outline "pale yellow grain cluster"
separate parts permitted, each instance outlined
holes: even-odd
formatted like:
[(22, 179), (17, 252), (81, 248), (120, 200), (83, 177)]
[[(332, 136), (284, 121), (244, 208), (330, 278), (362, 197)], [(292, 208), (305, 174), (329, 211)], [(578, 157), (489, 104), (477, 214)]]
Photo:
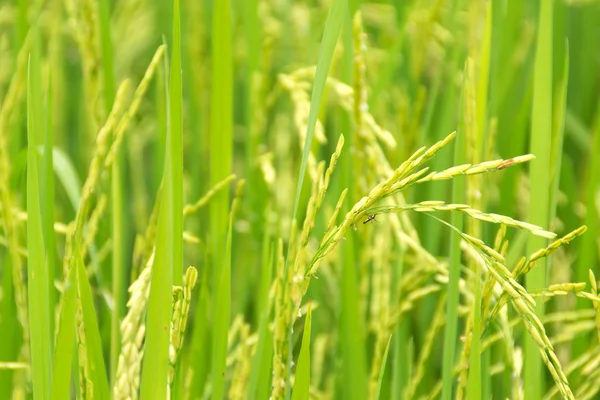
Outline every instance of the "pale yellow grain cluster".
[(446, 301), (446, 296), (442, 295), (439, 301), (434, 315), (432, 319), (420, 352), (418, 362), (413, 374), (410, 379), (407, 386), (404, 391), (403, 398), (414, 398), (419, 385), (424, 377), (426, 369), (426, 363), (429, 359), (438, 331), (445, 323), (444, 316)]
[[(283, 254), (283, 244), (280, 239), (277, 250), (277, 260), (276, 267), (277, 275), (274, 282), (274, 298), (275, 304), (273, 328), (273, 342), (274, 346), (273, 359), (273, 374), (271, 388), (271, 397), (273, 400), (282, 398), (285, 390), (286, 378), (289, 366), (288, 354), (289, 338), (289, 329), (293, 312), (291, 299), (285, 295), (285, 287), (289, 288), (291, 283), (291, 274), (288, 274), (287, 281), (284, 280), (284, 276), (285, 260)], [(292, 232), (296, 231), (293, 228)]]
[[(550, 255), (563, 245), (567, 244), (578, 236), (582, 235), (587, 229), (586, 225), (581, 227), (556, 240), (546, 247), (535, 252), (527, 260), (525, 257), (521, 258), (511, 274), (512, 278), (516, 280), (523, 276), (535, 266), (535, 261), (543, 257), (546, 257)], [(488, 320), (488, 323), (494, 320), (500, 309), (505, 305), (508, 298), (508, 293), (503, 293), (496, 303), (492, 311)]]
[[(69, 16), (70, 32), (78, 45), (83, 65), (85, 96), (85, 108), (90, 117), (87, 136), (95, 134), (102, 123), (103, 115), (100, 92), (100, 67), (101, 61), (99, 37), (99, 29), (97, 3), (91, 0), (65, 0), (66, 10)], [(88, 145), (92, 145), (95, 139), (91, 136)]]
[(570, 388), (560, 362), (555, 352), (552, 344), (546, 334), (544, 326), (535, 313), (535, 302), (532, 297), (517, 281), (513, 279), (512, 274), (504, 265), (481, 250), (479, 243), (470, 241), (466, 235), (462, 234), (463, 237), (479, 255), (488, 271), (501, 286), (504, 291), (510, 296), (512, 305), (518, 314), (523, 320), (525, 327), (539, 348), (542, 359), (546, 365), (560, 392), (566, 399), (574, 399), (573, 394)]
[(198, 273), (194, 267), (189, 267), (186, 271), (184, 278), (183, 288), (174, 287), (174, 300), (170, 334), (169, 357), (169, 370), (168, 381), (170, 386), (172, 385), (176, 367), (179, 358), (179, 354), (182, 348), (192, 297), (192, 291), (197, 281)]
[(239, 337), (239, 343), (234, 353), (235, 361), (235, 366), (233, 369), (233, 374), (228, 398), (232, 400), (242, 400), (246, 398), (248, 389), (248, 380), (250, 375), (252, 363), (252, 347), (250, 344), (250, 326), (247, 324), (242, 324), (240, 328)]
[(104, 162), (106, 168), (108, 168), (113, 162), (118, 150), (120, 147), (124, 134), (126, 131), (132, 118), (136, 115), (142, 100), (146, 93), (149, 85), (163, 57), (166, 47), (165, 45), (159, 46), (146, 70), (144, 76), (136, 89), (129, 107), (117, 125), (112, 144)]
[(87, 361), (87, 347), (84, 321), (80, 299), (77, 299), (76, 316), (77, 345), (79, 368), (79, 373), (80, 395), (82, 399), (94, 399), (93, 392), (94, 394), (93, 384), (89, 377), (90, 375), (89, 364)]
[(275, 312), (274, 341), (275, 347), (273, 363), (273, 376), (271, 397), (275, 399), (280, 398), (283, 394), (287, 374), (291, 361), (289, 357), (289, 332), (298, 316), (298, 312), (293, 311), (300, 309), (302, 299), (307, 290), (310, 278), (306, 276), (306, 269), (308, 257), (309, 239), (318, 213), (322, 205), (331, 177), (341, 153), (345, 138), (340, 134), (336, 150), (332, 155), (329, 165), (325, 171), (325, 163), (319, 163), (315, 171), (315, 176), (312, 182), (311, 195), (307, 208), (306, 216), (299, 237), (295, 225), (295, 220), (291, 231), (290, 246), (288, 254), (290, 265), (286, 274), (281, 243), (278, 250), (279, 256), (278, 260), (277, 277), (275, 281)]
[[(422, 213), (428, 213), (438, 211), (457, 211), (462, 212), (477, 220), (497, 224), (501, 224), (510, 227), (530, 231), (532, 234), (548, 238), (554, 238), (557, 234), (547, 231), (539, 226), (517, 220), (507, 216), (491, 213), (485, 213), (479, 210), (474, 209), (465, 204), (447, 204), (441, 201), (426, 201), (408, 205), (372, 207), (366, 210), (366, 214), (373, 213), (384, 213), (401, 212), (411, 210)], [(473, 239), (480, 242), (482, 242), (478, 239)]]
[(149, 295), (151, 273), (154, 257), (151, 257), (146, 266), (137, 280), (133, 282), (129, 288), (130, 297), (127, 303), (128, 310), (127, 314), (121, 323), (121, 352), (119, 355), (116, 378), (117, 378), (113, 391), (114, 399), (133, 400), (138, 399), (138, 391), (140, 383), (140, 377), (141, 365), (143, 354), (143, 344), (145, 336), (145, 325), (144, 321), (146, 306), (148, 301)]
[[(306, 82), (294, 79), (294, 76), (280, 74), (278, 78), (278, 83), (284, 91), (288, 92), (294, 108), (294, 125), (298, 134), (300, 149), (303, 150), (305, 144), (310, 106), (310, 100), (309, 95), (310, 85)], [(316, 173), (317, 163), (313, 153), (309, 151), (307, 169), (312, 180), (316, 180)], [(326, 138), (324, 133), (324, 129), (321, 122), (317, 120), (314, 132), (314, 137), (318, 143), (322, 144), (326, 143)]]
[(186, 205), (183, 210), (184, 218), (191, 214), (195, 213), (207, 204), (215, 194), (221, 190), (226, 187), (237, 178), (233, 173), (226, 178), (216, 184), (204, 195), (197, 201), (195, 203)]

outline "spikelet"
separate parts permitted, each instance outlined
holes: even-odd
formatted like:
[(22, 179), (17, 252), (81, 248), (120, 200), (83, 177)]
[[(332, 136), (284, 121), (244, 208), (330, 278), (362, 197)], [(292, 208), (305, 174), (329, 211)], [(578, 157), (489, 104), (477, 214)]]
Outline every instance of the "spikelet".
[(136, 114), (153, 76), (160, 63), (166, 47), (165, 45), (160, 45), (156, 51), (148, 67), (133, 96), (130, 106), (119, 122), (116, 129), (114, 140), (106, 158), (104, 161), (105, 168), (108, 168), (112, 163), (120, 147), (124, 134), (128, 127), (131, 120)]
[(129, 289), (130, 297), (127, 304), (129, 310), (121, 324), (121, 352), (119, 355), (115, 385), (113, 389), (113, 393), (114, 399), (130, 399), (134, 400), (138, 398), (138, 391), (140, 383), (140, 377), (141, 365), (143, 354), (143, 344), (145, 336), (145, 330), (144, 317), (149, 295), (151, 272), (154, 259), (153, 254), (137, 280), (132, 283)]
[(224, 188), (236, 179), (236, 175), (232, 174), (226, 178), (216, 184), (203, 196), (199, 200), (192, 204), (189, 204), (184, 207), (183, 213), (184, 217), (192, 214), (196, 212), (207, 204), (215, 194)]
[(192, 291), (196, 283), (198, 274), (197, 270), (193, 267), (189, 267), (186, 271), (183, 284), (183, 288), (176, 287), (173, 289), (174, 300), (170, 334), (169, 357), (169, 386), (172, 386), (177, 363), (179, 359), (179, 354), (183, 346), (184, 335), (187, 323), (188, 316), (192, 298)]

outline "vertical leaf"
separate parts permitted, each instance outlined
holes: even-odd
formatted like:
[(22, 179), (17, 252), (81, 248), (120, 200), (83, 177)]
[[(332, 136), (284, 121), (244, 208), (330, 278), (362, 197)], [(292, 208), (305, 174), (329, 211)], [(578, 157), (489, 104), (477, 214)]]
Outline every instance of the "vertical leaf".
[(224, 387), (224, 377), (226, 365), (227, 347), (228, 333), (230, 313), (231, 295), (231, 250), (233, 215), (231, 215), (227, 236), (225, 252), (222, 265), (220, 269), (218, 284), (213, 302), (215, 313), (212, 314), (214, 331), (213, 332), (212, 373), (212, 399), (219, 400), (223, 399)]
[(181, 282), (182, 254), (182, 220), (183, 216), (182, 197), (182, 177), (183, 161), (181, 107), (181, 77), (179, 0), (175, 0), (173, 10), (173, 46), (171, 60), (169, 94), (170, 99), (168, 116), (169, 126), (167, 133), (165, 162), (156, 241), (155, 259), (152, 272), (147, 321), (147, 334), (144, 353), (141, 387), (141, 399), (164, 399), (167, 395), (167, 381), (170, 322), (172, 309), (172, 290), (175, 270)]
[(40, 185), (38, 165), (38, 151), (40, 122), (41, 112), (38, 101), (41, 94), (40, 81), (32, 76), (40, 74), (38, 58), (34, 56), (30, 58), (28, 69), (27, 100), (27, 125), (28, 129), (27, 174), (27, 246), (29, 253), (27, 269), (28, 273), (28, 288), (29, 320), (31, 347), (31, 369), (34, 395), (36, 399), (47, 399), (50, 393), (51, 365), (51, 340), (47, 267), (47, 256), (44, 245), (42, 218), (40, 200)]
[(106, 399), (110, 398), (110, 394), (108, 380), (105, 370), (105, 366), (103, 358), (102, 343), (98, 323), (97, 314), (94, 307), (91, 288), (89, 283), (85, 266), (79, 249), (75, 250), (75, 265), (70, 268), (77, 268), (77, 285), (82, 311), (83, 321), (84, 325), (87, 361), (94, 394), (94, 397), (100, 399)]
[[(214, 2), (212, 29), (212, 79), (211, 106), (210, 168), (210, 181), (211, 187), (227, 177), (231, 173), (232, 157), (233, 104), (233, 87), (231, 21), (231, 13), (230, 0), (218, 0)], [(210, 206), (210, 247), (217, 266), (223, 265), (218, 259), (223, 255), (223, 241), (226, 235), (229, 209), (229, 186), (218, 192)], [(216, 279), (218, 273), (214, 273), (213, 278)]]
[[(454, 232), (450, 238), (449, 273), (449, 280), (447, 288), (447, 299), (446, 322), (444, 334), (443, 363), (442, 382), (442, 400), (448, 400), (452, 398), (453, 368), (454, 370), (458, 325), (458, 309), (460, 296), (459, 291), (459, 287), (461, 263), (460, 235)], [(463, 112), (465, 97), (465, 91), (466, 83), (465, 81), (461, 95), (460, 109), (460, 123), (454, 145), (454, 165), (460, 165), (466, 163), (465, 146), (465, 121)], [(460, 204), (464, 203), (465, 197), (465, 178), (460, 177), (453, 179), (453, 192), (452, 199), (453, 203)], [(455, 227), (462, 232), (463, 226), (463, 216), (459, 213), (453, 213), (451, 223)], [(465, 68), (465, 77), (467, 76)]]
[[(544, 227), (548, 227), (549, 207), (549, 188), (550, 180), (548, 172), (550, 167), (552, 120), (552, 39), (553, 4), (551, 0), (542, 0), (540, 9), (536, 52), (534, 68), (534, 79), (530, 152), (538, 158), (530, 166), (530, 203), (529, 222)], [(524, 374), (525, 398), (533, 400), (540, 399), (544, 389), (544, 384), (542, 372), (542, 361), (538, 346), (526, 331), (524, 341)], [(546, 287), (547, 259), (542, 257), (537, 263), (536, 267), (526, 275), (526, 290), (537, 290)], [(538, 236), (534, 236), (529, 239), (527, 250), (528, 255), (547, 245), (547, 240)], [(544, 303), (539, 301), (536, 305), (536, 315), (542, 319), (544, 312)]]
[[(111, 216), (112, 270), (112, 295), (114, 303), (112, 309), (111, 322), (110, 373), (111, 386), (114, 386), (121, 340), (120, 329), (120, 320), (125, 304), (124, 287), (125, 261), (124, 248), (125, 241), (123, 204), (122, 175), (123, 151), (121, 147), (113, 162), (111, 174), (111, 202), (112, 212)], [(112, 40), (110, 26), (110, 5), (108, 0), (99, 0), (99, 15), (104, 95), (104, 108), (107, 113), (112, 107), (115, 91)]]
[(303, 334), (302, 341), (295, 378), (292, 400), (304, 400), (309, 398), (310, 382), (310, 358), (311, 336), (311, 317), (312, 311), (310, 303), (309, 306), (306, 318)]
[(382, 360), (382, 362), (379, 373), (379, 376), (375, 393), (374, 398), (373, 400), (378, 400), (380, 396), (383, 379), (386, 367), (389, 349), (392, 337), (391, 335), (390, 335)]
[(71, 267), (67, 277), (63, 294), (63, 300), (61, 312), (59, 320), (54, 358), (54, 364), (52, 380), (51, 395), (51, 400), (60, 400), (69, 398), (71, 385), (72, 367), (75, 332), (75, 317), (77, 293), (77, 283), (73, 276), (76, 274), (76, 269)]

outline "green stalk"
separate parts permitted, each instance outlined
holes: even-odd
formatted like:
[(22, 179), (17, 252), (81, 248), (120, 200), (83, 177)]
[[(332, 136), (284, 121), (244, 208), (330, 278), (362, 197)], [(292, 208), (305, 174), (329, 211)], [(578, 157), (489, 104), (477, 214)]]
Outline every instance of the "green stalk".
[(40, 143), (40, 128), (42, 124), (40, 100), (42, 95), (41, 91), (39, 54), (31, 56), (29, 62), (27, 80), (27, 128), (28, 134), (27, 167), (27, 247), (29, 254), (27, 269), (28, 273), (28, 289), (29, 321), (31, 344), (31, 370), (33, 385), (33, 392), (36, 399), (48, 399), (50, 392), (50, 381), (52, 374), (52, 365), (50, 319), (48, 281), (48, 256), (44, 245), (42, 213), (41, 212), (40, 195), (47, 195), (40, 192), (40, 184), (38, 164), (38, 147)]
[[(460, 297), (459, 288), (461, 262), (460, 235), (453, 233), (450, 239), (449, 272), (449, 280), (447, 288), (447, 298), (446, 321), (444, 336), (443, 365), (442, 376), (442, 400), (448, 400), (452, 398), (453, 372), (456, 350), (458, 326), (458, 309)], [(460, 111), (460, 123), (454, 145), (454, 165), (460, 165), (466, 163), (465, 146), (465, 121), (463, 112), (465, 96), (465, 89), (466, 83), (463, 83), (463, 89), (461, 94)], [(452, 202), (458, 204), (463, 204), (465, 200), (465, 178), (459, 178), (453, 179), (453, 187)], [(458, 213), (452, 213), (452, 217), (451, 224), (462, 231), (463, 227), (463, 216)], [(466, 69), (464, 75), (466, 78)]]
[[(123, 209), (122, 172), (123, 152), (122, 147), (112, 164), (111, 179), (111, 200), (112, 212), (111, 217), (112, 268), (112, 287), (113, 305), (111, 315), (110, 372), (110, 379), (111, 387), (114, 386), (121, 340), (120, 329), (120, 321), (125, 307), (124, 284), (125, 267), (124, 262), (125, 258), (124, 251), (125, 235), (123, 223), (124, 218)], [(100, 31), (104, 94), (104, 109), (108, 112), (112, 107), (115, 91), (112, 40), (110, 26), (110, 5), (108, 0), (99, 0)]]
[[(303, 185), (306, 171), (308, 158), (325, 88), (327, 77), (335, 48), (344, 19), (346, 16), (347, 4), (347, 0), (334, 0), (329, 10), (319, 51), (317, 64), (311, 96), (310, 107), (307, 124), (306, 137), (303, 150), (302, 159), (297, 181), (293, 212), (292, 215), (292, 221), (296, 220)], [(287, 282), (290, 259), (290, 250), (292, 246), (289, 246), (287, 255), (285, 259), (283, 282)], [(286, 368), (287, 373), (286, 380), (286, 399), (290, 399), (290, 387), (289, 380), (290, 368)], [(291, 361), (292, 349), (290, 344), (288, 350), (287, 360)], [(289, 339), (288, 343), (292, 344), (292, 325), (289, 328)], [(365, 389), (364, 393), (366, 393), (366, 378), (365, 381)]]
[(79, 248), (76, 248), (74, 253), (75, 261), (71, 267), (76, 269), (77, 285), (81, 307), (83, 323), (83, 333), (85, 337), (86, 362), (89, 369), (89, 376), (94, 398), (102, 399), (106, 399), (110, 398), (110, 393), (108, 379), (105, 370), (105, 364), (103, 359), (102, 344), (98, 322), (97, 314), (94, 306), (91, 287), (88, 278), (85, 266)]
[(182, 189), (183, 156), (181, 122), (181, 70), (179, 1), (175, 0), (173, 10), (173, 46), (171, 59), (169, 95), (169, 127), (167, 134), (165, 162), (156, 240), (156, 245), (148, 307), (147, 326), (147, 334), (144, 352), (141, 386), (141, 399), (164, 399), (167, 395), (167, 377), (169, 357), (169, 331), (172, 309), (172, 291), (175, 274), (181, 282), (182, 254), (182, 240), (183, 232), (181, 223), (183, 218)]
[[(210, 159), (210, 182), (212, 186), (224, 179), (231, 173), (232, 159), (233, 103), (233, 70), (231, 29), (230, 25), (231, 15), (230, 0), (220, 0), (213, 3), (212, 38), (212, 83), (211, 104)], [(213, 275), (214, 283), (219, 275), (218, 268), (222, 268), (221, 258), (224, 253), (223, 245), (227, 229), (229, 209), (229, 186), (218, 192), (210, 205), (210, 228), (209, 245), (215, 271)]]
[[(553, 4), (552, 0), (542, 0), (541, 3), (534, 71), (534, 80), (530, 152), (538, 158), (530, 166), (530, 209), (529, 222), (544, 227), (548, 227), (549, 209), (549, 187), (550, 181), (548, 172), (550, 168), (552, 120), (552, 37)], [(524, 345), (524, 372), (525, 398), (535, 400), (540, 399), (545, 388), (542, 372), (542, 361), (538, 346), (529, 335), (525, 332)], [(526, 287), (528, 291), (546, 288), (547, 258), (538, 260), (536, 267), (526, 275)], [(548, 241), (540, 237), (530, 237), (526, 252), (530, 254), (546, 245)], [(543, 318), (544, 312), (544, 302), (536, 302), (536, 313), (538, 317)]]
[[(482, 397), (482, 375), (481, 352), (481, 305), (482, 301), (481, 292), (481, 273), (480, 264), (472, 259), (470, 264), (473, 271), (473, 320), (471, 336), (471, 344), (469, 362), (467, 397), (477, 399)], [(466, 93), (464, 110), (465, 126), (465, 130), (467, 138), (476, 138), (477, 149), (475, 157), (479, 157), (479, 145), (481, 142), (476, 117), (477, 109), (473, 62), (470, 58), (467, 62), (467, 70)], [(471, 234), (479, 235), (481, 232), (479, 221), (472, 221), (468, 228)], [(471, 182), (475, 185), (475, 190), (481, 190), (477, 183), (477, 177), (471, 177)], [(477, 160), (469, 160), (472, 162)]]
[(213, 330), (212, 345), (212, 400), (222, 400), (224, 392), (224, 380), (226, 365), (229, 323), (231, 304), (231, 249), (233, 222), (233, 213), (232, 211), (227, 234), (225, 252), (221, 271), (219, 271), (217, 285), (215, 292), (214, 304), (214, 313), (212, 314), (214, 331)]
[[(355, 399), (366, 398), (368, 390), (368, 379), (365, 349), (365, 330), (359, 309), (357, 294), (359, 290), (357, 273), (358, 269), (357, 256), (357, 236), (353, 231), (348, 233), (342, 247), (341, 268), (341, 288), (340, 323), (339, 327), (342, 364), (342, 380), (348, 384), (343, 385), (344, 398)], [(345, 17), (345, 25), (343, 31), (344, 50), (343, 68), (342, 72), (344, 81), (353, 87), (355, 83), (354, 68), (354, 42), (352, 17), (358, 8), (358, 1), (351, 1)], [(355, 171), (353, 167), (353, 153), (345, 150), (340, 157), (340, 173), (344, 180), (344, 185), (348, 190), (346, 205), (342, 208), (342, 213), (347, 212), (355, 201)], [(341, 128), (345, 134), (347, 148), (352, 148), (355, 141), (356, 130), (352, 123), (350, 115), (342, 115)]]
[(68, 399), (70, 395), (73, 355), (75, 336), (75, 318), (77, 294), (77, 286), (74, 277), (77, 268), (71, 267), (67, 276), (61, 312), (59, 320), (55, 350), (54, 364), (52, 380), (51, 394), (50, 398), (54, 400)]
[(310, 358), (311, 336), (311, 321), (312, 309), (310, 303), (309, 306), (303, 331), (302, 343), (299, 356), (298, 363), (296, 370), (293, 394), (292, 396), (292, 400), (303, 400), (309, 398), (310, 382), (310, 371), (311, 363), (310, 365), (311, 356)]

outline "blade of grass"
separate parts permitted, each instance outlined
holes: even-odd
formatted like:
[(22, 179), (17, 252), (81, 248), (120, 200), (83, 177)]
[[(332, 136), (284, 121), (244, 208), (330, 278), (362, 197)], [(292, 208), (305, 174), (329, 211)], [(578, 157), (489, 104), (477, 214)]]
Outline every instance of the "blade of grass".
[[(586, 280), (585, 276), (591, 268), (597, 270), (598, 260), (598, 247), (597, 242), (599, 234), (600, 228), (598, 221), (599, 217), (596, 205), (597, 195), (600, 183), (600, 105), (599, 103), (594, 126), (595, 131), (592, 146), (589, 153), (588, 166), (588, 175), (584, 193), (586, 210), (585, 223), (588, 229), (586, 233), (582, 238), (579, 259), (575, 275), (575, 279), (579, 279), (583, 276), (583, 281)], [(581, 337), (574, 340), (573, 347), (573, 352), (577, 355), (583, 354), (588, 346), (589, 338)], [(577, 303), (578, 308), (584, 308), (588, 303), (579, 300)]]
[[(473, 278), (473, 319), (471, 337), (468, 378), (467, 397), (475, 399), (482, 397), (482, 375), (481, 352), (481, 304), (482, 300), (481, 293), (481, 271), (479, 262), (472, 262)], [(476, 95), (474, 79), (474, 69), (472, 60), (468, 58), (467, 65), (467, 74), (464, 111), (466, 140), (470, 138), (476, 138), (477, 147), (482, 142), (478, 139), (481, 137), (476, 117), (477, 110)], [(472, 234), (481, 235), (481, 230), (480, 223), (477, 221), (467, 225), (467, 229)], [(469, 184), (473, 184), (475, 190), (480, 190), (479, 183), (476, 177), (470, 177), (475, 179), (467, 180), (467, 197), (470, 197), (469, 192), (474, 189), (469, 188)], [(475, 150), (477, 158), (479, 156), (479, 150)]]
[[(306, 131), (306, 137), (303, 149), (302, 159), (297, 182), (292, 216), (292, 220), (296, 220), (307, 164), (309, 154), (324, 91), (327, 77), (335, 48), (344, 19), (347, 15), (347, 0), (334, 0), (329, 10), (324, 29), (323, 37), (320, 45), (317, 64), (311, 96), (310, 107)], [(288, 253), (285, 259), (283, 282), (287, 282), (290, 255), (289, 253), (292, 246), (288, 246)], [(290, 369), (286, 368), (287, 372), (286, 381), (286, 399), (290, 399), (290, 392), (289, 375)], [(289, 339), (288, 343), (292, 343), (292, 325), (289, 328)], [(288, 355), (287, 360), (291, 360), (291, 346), (288, 346)], [(365, 394), (366, 392), (366, 382), (365, 384)]]
[(110, 398), (110, 393), (107, 374), (106, 375), (102, 349), (102, 342), (99, 329), (97, 315), (93, 302), (92, 293), (85, 266), (78, 247), (75, 251), (77, 274), (77, 284), (81, 307), (84, 326), (86, 349), (87, 352), (86, 357), (90, 373), (90, 378), (92, 382), (93, 392), (95, 398), (104, 399)]
[[(231, 173), (232, 159), (233, 105), (233, 72), (230, 1), (214, 1), (213, 10), (212, 33), (212, 81), (211, 104), (210, 157), (210, 185), (212, 186), (223, 180)], [(210, 206), (210, 229), (209, 244), (215, 272), (212, 276), (213, 282), (217, 282), (218, 268), (223, 265), (221, 258), (224, 254), (223, 244), (227, 230), (229, 207), (229, 186), (216, 195)]]
[(212, 399), (222, 400), (224, 391), (224, 378), (226, 366), (227, 346), (230, 314), (231, 296), (231, 250), (233, 215), (231, 215), (227, 236), (224, 258), (219, 275), (218, 285), (215, 292), (214, 309), (216, 313), (212, 313), (214, 331), (213, 332), (212, 363)]
[[(458, 309), (460, 297), (459, 288), (461, 261), (460, 236), (457, 234), (452, 234), (450, 241), (449, 270), (449, 280), (447, 288), (447, 297), (446, 322), (444, 337), (442, 383), (442, 400), (448, 400), (452, 398), (453, 371), (455, 360), (458, 326)], [(461, 94), (460, 109), (459, 113), (460, 117), (460, 122), (454, 146), (454, 165), (460, 165), (466, 163), (465, 146), (465, 121), (463, 112), (465, 95), (465, 90), (466, 84), (463, 83), (463, 89)], [(453, 180), (453, 190), (452, 201), (457, 204), (463, 204), (465, 200), (465, 178), (459, 177)], [(453, 212), (452, 217), (451, 224), (462, 231), (463, 227), (463, 216)], [(467, 77), (466, 70), (463, 76)]]
[[(534, 87), (533, 97), (530, 153), (534, 154), (537, 158), (530, 166), (530, 212), (529, 222), (544, 227), (548, 227), (549, 207), (549, 187), (550, 181), (548, 172), (550, 168), (552, 120), (552, 31), (553, 5), (551, 0), (542, 0), (540, 10), (537, 43), (534, 68)], [(524, 332), (524, 374), (525, 398), (535, 400), (540, 398), (545, 389), (542, 373), (542, 361), (538, 346), (527, 332)], [(546, 288), (547, 258), (542, 258), (537, 264), (536, 268), (526, 275), (526, 287), (528, 291)], [(526, 251), (530, 254), (538, 249), (546, 246), (547, 242), (543, 237), (530, 237)], [(536, 313), (539, 318), (543, 318), (544, 310), (544, 303), (540, 302), (536, 304)]]
[(50, 393), (51, 365), (52, 361), (50, 322), (47, 267), (47, 255), (45, 251), (40, 200), (40, 185), (38, 165), (38, 154), (39, 134), (37, 130), (41, 128), (39, 102), (35, 100), (41, 96), (41, 89), (39, 80), (34, 80), (32, 75), (40, 73), (38, 61), (35, 56), (29, 59), (27, 86), (27, 125), (28, 129), (27, 172), (27, 246), (29, 253), (27, 269), (28, 273), (28, 288), (29, 320), (31, 343), (31, 369), (33, 385), (33, 392), (36, 399), (47, 399)]
[(567, 97), (567, 92), (569, 73), (569, 51), (568, 40), (565, 39), (565, 51), (563, 64), (562, 75), (558, 84), (558, 90), (554, 97), (553, 126), (551, 157), (552, 162), (550, 173), (551, 182), (550, 191), (550, 197), (549, 220), (551, 230), (556, 216), (556, 212), (560, 183), (560, 172), (562, 168), (564, 134), (565, 130), (565, 120)]
[(256, 399), (258, 386), (261, 381), (261, 371), (263, 375), (266, 369), (267, 379), (269, 375), (272, 355), (270, 346), (267, 345), (273, 342), (269, 338), (270, 336), (268, 328), (270, 312), (270, 305), (268, 297), (272, 278), (272, 269), (274, 257), (274, 247), (271, 243), (270, 232), (270, 224), (267, 223), (263, 242), (262, 257), (261, 279), (256, 310), (258, 317), (257, 323), (258, 327), (258, 340), (252, 363), (252, 368), (250, 373), (247, 396), (247, 400), (252, 400)]
[[(48, 295), (48, 303), (50, 319), (50, 332), (54, 332), (54, 313), (56, 302), (56, 296), (54, 284), (56, 273), (55, 267), (57, 258), (55, 240), (54, 219), (54, 207), (55, 209), (54, 198), (55, 188), (54, 181), (53, 158), (53, 141), (52, 118), (51, 109), (52, 111), (52, 86), (49, 84), (45, 107), (44, 130), (44, 145), (42, 175), (42, 192), (46, 201), (42, 201), (42, 219), (43, 223), (45, 247), (47, 252)], [(49, 73), (48, 82), (53, 82)]]
[(182, 196), (182, 180), (183, 158), (181, 119), (181, 77), (179, 1), (175, 0), (173, 8), (173, 44), (170, 73), (168, 123), (165, 162), (156, 243), (155, 261), (153, 266), (148, 307), (147, 331), (142, 372), (141, 391), (141, 399), (164, 399), (167, 395), (167, 379), (169, 356), (169, 331), (172, 309), (172, 292), (175, 270), (181, 281), (183, 231), (182, 226), (183, 211)]
[(311, 329), (311, 321), (312, 309), (309, 303), (308, 311), (304, 327), (302, 341), (295, 378), (292, 400), (303, 400), (309, 398), (310, 382), (310, 365)]
[(171, 219), (173, 227), (173, 252), (172, 256), (173, 274), (173, 285), (182, 286), (183, 274), (183, 242), (182, 238), (183, 226), (183, 145), (182, 140), (183, 136), (182, 93), (181, 41), (180, 14), (179, 0), (175, 0), (173, 8), (173, 27), (172, 50), (170, 70), (168, 119), (170, 143), (172, 155), (172, 191), (173, 201)]
[(76, 272), (75, 268), (70, 268), (63, 293), (63, 299), (62, 308), (59, 320), (56, 343), (52, 381), (51, 394), (50, 398), (53, 400), (60, 400), (69, 398), (71, 386), (72, 366), (75, 335), (75, 319), (77, 292), (77, 284), (73, 276)]
[(65, 192), (72, 207), (73, 211), (76, 211), (81, 197), (81, 184), (76, 170), (68, 155), (58, 148), (53, 148), (53, 169), (61, 185)]
[[(114, 386), (121, 340), (120, 331), (120, 321), (125, 308), (124, 277), (125, 269), (124, 262), (125, 258), (124, 253), (124, 228), (122, 176), (123, 151), (121, 147), (113, 162), (111, 174), (111, 202), (112, 212), (111, 217), (112, 269), (112, 289), (113, 303), (111, 315), (110, 380), (112, 388)], [(110, 110), (114, 101), (115, 91), (112, 42), (110, 26), (110, 5), (108, 0), (99, 0), (100, 41), (101, 45), (104, 94), (104, 110)]]
[(381, 367), (380, 369), (378, 381), (375, 393), (374, 398), (373, 400), (378, 400), (380, 396), (383, 379), (384, 373), (385, 373), (388, 355), (390, 345), (392, 337), (392, 335), (390, 335), (383, 357)]

